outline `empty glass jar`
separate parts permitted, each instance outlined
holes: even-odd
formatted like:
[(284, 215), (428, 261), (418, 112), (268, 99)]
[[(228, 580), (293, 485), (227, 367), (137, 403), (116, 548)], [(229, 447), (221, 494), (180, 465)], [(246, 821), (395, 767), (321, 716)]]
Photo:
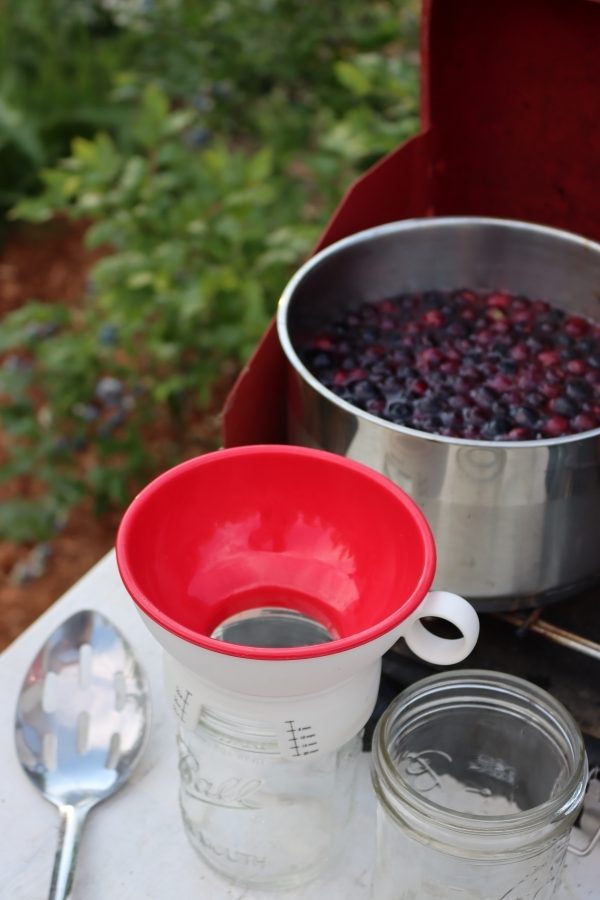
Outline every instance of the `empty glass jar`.
[(178, 735), (180, 782), (180, 801), (186, 833), (192, 845), (202, 859), (221, 874), (237, 882), (259, 888), (285, 888), (294, 886), (315, 877), (342, 845), (345, 825), (350, 818), (361, 746), (358, 736), (335, 752), (314, 754), (299, 762), (281, 757), (275, 733), (267, 725), (234, 717), (219, 711), (204, 709), (194, 731), (180, 728)]
[(378, 801), (377, 854), (372, 897), (384, 900), (549, 900), (557, 889), (572, 824), (582, 804), (587, 783), (587, 762), (580, 732), (569, 713), (554, 698), (531, 683), (507, 674), (466, 669), (428, 677), (400, 694), (380, 719), (373, 740), (372, 779)]

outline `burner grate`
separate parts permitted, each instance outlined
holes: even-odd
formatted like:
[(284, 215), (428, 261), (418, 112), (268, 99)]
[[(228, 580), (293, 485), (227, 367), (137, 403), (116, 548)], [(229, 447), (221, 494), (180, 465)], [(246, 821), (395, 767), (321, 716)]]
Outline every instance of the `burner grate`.
[[(478, 644), (469, 658), (454, 668), (480, 668), (507, 672), (531, 681), (548, 691), (567, 707), (578, 723), (583, 733), (591, 767), (600, 765), (600, 609), (600, 587), (596, 589), (528, 613), (480, 613), (481, 632)], [(365, 734), (368, 747), (374, 724), (392, 699), (408, 685), (439, 670), (414, 656), (401, 640), (384, 656), (382, 678), (378, 704)]]
[(537, 609), (528, 615), (512, 614), (497, 614), (499, 619), (517, 628), (517, 635), (520, 637), (528, 632), (541, 636), (552, 642), (600, 661), (600, 644), (572, 631), (564, 629), (541, 618), (541, 610)]

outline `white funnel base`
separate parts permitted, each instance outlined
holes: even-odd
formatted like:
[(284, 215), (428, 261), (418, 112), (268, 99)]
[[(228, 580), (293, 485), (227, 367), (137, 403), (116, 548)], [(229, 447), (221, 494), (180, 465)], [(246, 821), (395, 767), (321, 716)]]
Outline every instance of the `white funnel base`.
[[(155, 622), (140, 610), (146, 625), (165, 650), (165, 673), (169, 702), (178, 719), (188, 728), (195, 729), (202, 706), (207, 706), (244, 718), (272, 724), (277, 735), (282, 756), (291, 759), (301, 759), (307, 755), (336, 749), (359, 732), (369, 719), (377, 700), (382, 656), (400, 637), (404, 637), (411, 650), (426, 661), (439, 665), (449, 665), (462, 661), (472, 650), (478, 637), (479, 625), (475, 611), (463, 598), (441, 591), (429, 593), (412, 615), (385, 634), (350, 649), (302, 659), (257, 659), (230, 653), (231, 644), (224, 644), (224, 652), (215, 652), (181, 639)], [(426, 630), (419, 620), (426, 615), (444, 618), (457, 626), (463, 636), (453, 640), (437, 637)]]
[[(271, 697), (257, 696), (225, 690), (206, 680), (183, 666), (172, 657), (164, 653), (164, 671), (167, 694), (175, 714), (184, 727), (194, 729), (204, 706), (242, 718), (270, 724), (277, 738), (282, 757), (294, 760), (300, 760), (321, 752), (334, 751), (357, 734), (367, 722), (375, 706), (380, 680), (381, 662), (379, 658), (346, 680), (323, 690), (299, 696)], [(281, 672), (272, 671), (274, 680), (281, 677)], [(267, 665), (277, 668), (281, 663), (274, 662)]]

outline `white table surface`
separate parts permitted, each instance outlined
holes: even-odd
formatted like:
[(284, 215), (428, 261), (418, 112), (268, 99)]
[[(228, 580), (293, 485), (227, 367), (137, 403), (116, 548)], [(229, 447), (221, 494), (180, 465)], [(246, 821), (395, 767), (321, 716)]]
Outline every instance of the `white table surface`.
[[(148, 747), (130, 781), (116, 794), (94, 809), (86, 824), (76, 870), (73, 900), (212, 900), (266, 898), (277, 896), (230, 885), (205, 867), (188, 844), (181, 824), (177, 799), (177, 775), (174, 721), (164, 703), (161, 680), (161, 651), (147, 631), (120, 581), (111, 552), (0, 655), (0, 894), (2, 900), (35, 900), (47, 897), (57, 837), (58, 811), (35, 790), (21, 769), (14, 750), (13, 727), (15, 705), (22, 679), (35, 653), (53, 629), (75, 610), (96, 608), (110, 618), (128, 638), (144, 665), (152, 691), (153, 719)], [(374, 846), (374, 802), (369, 788), (368, 757), (365, 753), (356, 807), (346, 851), (335, 867), (304, 889), (280, 892), (280, 896), (294, 900), (364, 900), (370, 896), (370, 875)], [(600, 844), (588, 858), (569, 857), (559, 900), (600, 900)], [(574, 832), (574, 842), (583, 842), (582, 835)]]

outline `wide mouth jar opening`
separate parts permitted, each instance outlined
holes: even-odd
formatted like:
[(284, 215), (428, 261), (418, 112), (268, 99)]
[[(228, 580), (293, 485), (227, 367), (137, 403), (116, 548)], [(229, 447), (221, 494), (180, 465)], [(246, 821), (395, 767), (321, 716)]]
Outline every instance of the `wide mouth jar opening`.
[(458, 670), (424, 679), (400, 694), (380, 719), (374, 735), (372, 773), (374, 787), (380, 803), (393, 820), (415, 832), (447, 842), (485, 847), (490, 841), (517, 846), (568, 831), (582, 803), (587, 781), (587, 762), (581, 733), (568, 711), (548, 693), (521, 678), (483, 670)]

